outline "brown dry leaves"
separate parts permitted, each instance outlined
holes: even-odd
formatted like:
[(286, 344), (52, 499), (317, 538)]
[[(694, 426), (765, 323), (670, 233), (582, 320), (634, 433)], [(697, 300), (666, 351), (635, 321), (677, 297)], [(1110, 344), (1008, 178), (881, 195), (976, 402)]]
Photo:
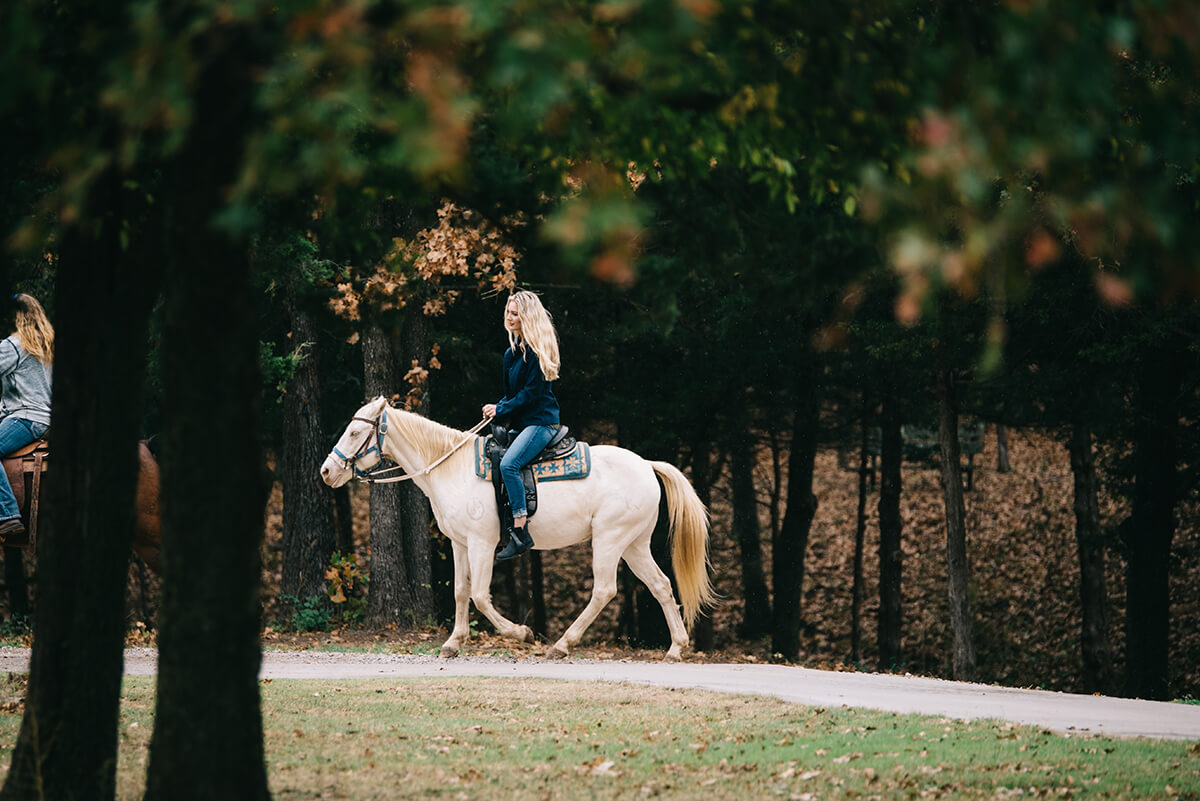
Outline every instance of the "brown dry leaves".
[[(489, 294), (511, 291), (516, 286), (516, 267), (521, 255), (505, 240), (503, 231), (520, 225), (520, 220), (506, 220), (502, 229), (477, 213), (446, 200), (438, 211), (438, 225), (420, 231), (411, 241), (395, 238), (387, 254), (365, 274), (351, 272), (351, 279), (337, 284), (337, 294), (330, 304), (335, 313), (351, 320), (360, 320), (364, 303), (376, 312), (406, 308), (411, 303), (420, 302), (425, 316), (441, 315), (459, 296), (464, 287), (473, 285), (481, 292)], [(451, 279), (464, 279), (455, 284)]]

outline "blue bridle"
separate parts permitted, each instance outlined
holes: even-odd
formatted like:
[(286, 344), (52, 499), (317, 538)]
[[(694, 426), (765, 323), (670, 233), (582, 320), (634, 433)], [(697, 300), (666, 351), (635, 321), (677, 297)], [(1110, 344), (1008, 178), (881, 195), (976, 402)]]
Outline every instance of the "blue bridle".
[[(351, 469), (358, 478), (369, 478), (375, 470), (364, 472), (357, 467), (357, 461), (376, 451), (383, 458), (383, 444), (387, 429), (387, 407), (385, 406), (376, 419), (353, 417), (352, 421), (365, 422), (371, 424), (375, 436), (366, 438), (352, 456), (347, 456), (334, 447), (332, 452), (343, 461), (343, 466)], [(376, 444), (371, 444), (373, 439)]]

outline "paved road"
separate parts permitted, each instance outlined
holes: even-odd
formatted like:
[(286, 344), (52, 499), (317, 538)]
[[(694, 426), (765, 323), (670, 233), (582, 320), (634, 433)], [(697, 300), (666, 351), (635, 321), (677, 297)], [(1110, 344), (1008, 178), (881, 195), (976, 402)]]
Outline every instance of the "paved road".
[[(1200, 740), (1200, 706), (1008, 688), (909, 676), (821, 671), (792, 666), (740, 664), (672, 664), (620, 661), (513, 659), (467, 657), (445, 660), (430, 656), (266, 651), (260, 676), (285, 679), (396, 678), (439, 676), (474, 676), (609, 681), (777, 697), (783, 701), (822, 706), (845, 706), (934, 715), (958, 719), (998, 719), (1043, 727), (1052, 731), (1120, 736)], [(126, 651), (126, 673), (145, 675), (155, 673), (155, 651), (148, 649), (133, 649)], [(0, 671), (27, 671), (29, 650), (5, 648), (0, 649)]]

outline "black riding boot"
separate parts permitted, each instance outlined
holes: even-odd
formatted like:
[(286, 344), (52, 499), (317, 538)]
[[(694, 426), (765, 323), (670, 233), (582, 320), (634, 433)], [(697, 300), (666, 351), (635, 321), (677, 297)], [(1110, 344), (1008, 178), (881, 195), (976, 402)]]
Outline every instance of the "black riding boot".
[(506, 561), (517, 557), (528, 551), (533, 545), (533, 541), (526, 525), (509, 529), (510, 539), (503, 549), (496, 554), (496, 561)]

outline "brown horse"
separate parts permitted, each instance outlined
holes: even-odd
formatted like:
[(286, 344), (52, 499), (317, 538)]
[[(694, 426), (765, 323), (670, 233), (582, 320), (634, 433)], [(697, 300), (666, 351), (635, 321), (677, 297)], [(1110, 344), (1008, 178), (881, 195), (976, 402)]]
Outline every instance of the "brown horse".
[[(138, 448), (139, 468), (135, 502), (136, 513), (133, 548), (156, 574), (161, 572), (159, 494), (159, 466), (146, 441), (141, 441)], [(32, 529), (26, 495), (27, 490), (24, 458), (16, 456), (2, 460), (18, 504), (22, 510), (22, 519), (28, 530)], [(14, 546), (28, 543), (10, 541), (4, 544)]]

